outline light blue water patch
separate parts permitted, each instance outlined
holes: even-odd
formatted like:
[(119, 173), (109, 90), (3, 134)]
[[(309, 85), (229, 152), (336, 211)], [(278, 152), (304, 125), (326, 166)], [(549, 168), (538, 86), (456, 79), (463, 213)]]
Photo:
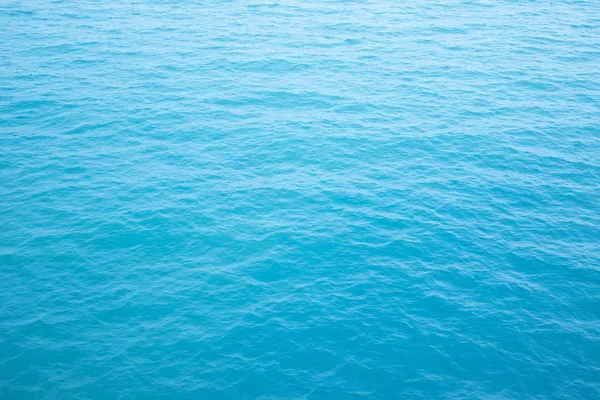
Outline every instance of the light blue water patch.
[(285, 0), (181, 1), (164, 0), (58, 1), (2, 1), (0, 8), (0, 399), (529, 399), (594, 399), (600, 397), (600, 5), (598, 1)]

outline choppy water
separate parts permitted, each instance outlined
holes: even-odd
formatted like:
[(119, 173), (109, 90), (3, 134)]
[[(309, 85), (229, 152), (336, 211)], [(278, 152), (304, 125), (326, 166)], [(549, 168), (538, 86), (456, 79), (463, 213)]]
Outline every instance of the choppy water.
[(600, 1), (549, 1), (255, 1), (30, 1), (1, 2), (0, 18), (0, 399), (306, 399), (395, 398), (591, 399), (600, 397)]

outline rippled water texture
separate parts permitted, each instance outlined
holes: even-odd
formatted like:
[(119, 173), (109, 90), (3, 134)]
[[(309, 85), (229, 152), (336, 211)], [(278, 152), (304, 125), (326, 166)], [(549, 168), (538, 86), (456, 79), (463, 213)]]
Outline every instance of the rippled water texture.
[(174, 1), (170, 0), (58, 1), (2, 1), (0, 8), (0, 399), (445, 399), (598, 399), (600, 390), (600, 1), (523, 1), (381, 0), (365, 1)]

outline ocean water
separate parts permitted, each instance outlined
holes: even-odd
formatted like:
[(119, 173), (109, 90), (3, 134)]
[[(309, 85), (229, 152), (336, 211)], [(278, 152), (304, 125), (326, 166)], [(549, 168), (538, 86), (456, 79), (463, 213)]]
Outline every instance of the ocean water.
[(600, 1), (374, 0), (90, 1), (0, 1), (0, 399), (600, 399)]

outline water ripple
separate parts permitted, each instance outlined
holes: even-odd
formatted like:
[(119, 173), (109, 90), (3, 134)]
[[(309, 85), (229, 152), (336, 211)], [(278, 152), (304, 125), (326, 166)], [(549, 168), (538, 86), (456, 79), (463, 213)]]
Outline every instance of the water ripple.
[(490, 1), (287, 1), (273, 4), (254, 0), (183, 2), (147, 0), (109, 2), (8, 1), (0, 6), (0, 363), (0, 399), (180, 398), (315, 399), (348, 398), (550, 398), (591, 399), (600, 397), (600, 81), (600, 6), (592, 1), (553, 0), (537, 2)]

